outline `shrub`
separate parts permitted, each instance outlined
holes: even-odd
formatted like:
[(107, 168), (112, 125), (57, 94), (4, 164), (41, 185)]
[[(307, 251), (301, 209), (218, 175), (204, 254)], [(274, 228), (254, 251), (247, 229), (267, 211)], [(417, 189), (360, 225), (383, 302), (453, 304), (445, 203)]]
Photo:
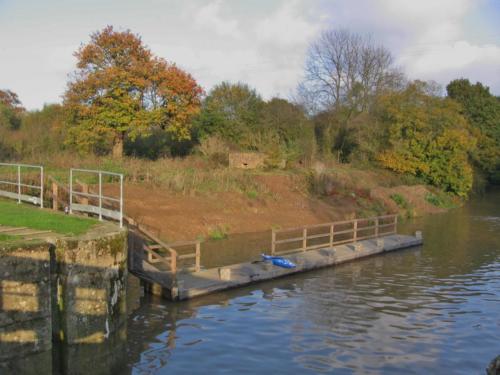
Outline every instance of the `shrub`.
[(251, 190), (247, 191), (247, 197), (251, 199), (256, 199), (258, 196), (258, 192), (255, 190)]
[(455, 205), (451, 199), (447, 195), (443, 194), (438, 195), (431, 193), (427, 193), (425, 197), (426, 201), (431, 204), (437, 207), (449, 209), (455, 207)]
[(409, 204), (407, 200), (401, 195), (396, 193), (397, 194), (393, 194), (389, 197), (401, 208), (407, 209), (409, 208)]
[(219, 240), (226, 239), (228, 236), (229, 226), (224, 224), (222, 225), (218, 225), (214, 227), (209, 229), (208, 234), (209, 238), (213, 240)]
[(228, 166), (229, 162), (228, 153), (229, 155), (229, 148), (225, 142), (221, 138), (217, 136), (211, 136), (201, 140), (199, 145), (197, 148), (198, 152), (200, 153), (210, 161), (214, 163), (215, 165)]

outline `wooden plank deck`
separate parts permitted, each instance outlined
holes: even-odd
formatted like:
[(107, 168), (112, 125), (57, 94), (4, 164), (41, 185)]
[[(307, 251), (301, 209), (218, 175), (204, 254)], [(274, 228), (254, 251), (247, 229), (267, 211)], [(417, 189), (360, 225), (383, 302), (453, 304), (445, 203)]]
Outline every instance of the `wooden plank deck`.
[(345, 262), (374, 255), (420, 245), (424, 242), (419, 232), (414, 236), (392, 234), (382, 237), (363, 240), (331, 247), (327, 246), (317, 249), (304, 251), (284, 256), (298, 266), (293, 269), (286, 269), (275, 266), (267, 262), (256, 260), (224, 267), (205, 269), (195, 272), (184, 271), (175, 273), (169, 272), (148, 263), (142, 252), (133, 252), (136, 258), (131, 263), (131, 271), (145, 281), (150, 286), (149, 290), (154, 294), (160, 294), (173, 300), (184, 300), (211, 293), (276, 278), (339, 264)]

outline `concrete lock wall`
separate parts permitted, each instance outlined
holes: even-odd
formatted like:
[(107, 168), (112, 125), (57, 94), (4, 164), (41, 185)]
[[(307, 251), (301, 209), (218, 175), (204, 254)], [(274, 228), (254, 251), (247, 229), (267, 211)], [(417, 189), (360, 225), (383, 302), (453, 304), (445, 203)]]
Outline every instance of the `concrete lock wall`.
[(50, 374), (52, 370), (52, 336), (50, 290), (50, 245), (40, 243), (20, 248), (0, 249), (0, 374)]
[(3, 249), (0, 255), (0, 373), (45, 374), (109, 374), (120, 366), (121, 359), (125, 352), (127, 307), (126, 301), (127, 253), (127, 234), (113, 225), (104, 224), (82, 237), (59, 239), (55, 244), (28, 244), (11, 249)]

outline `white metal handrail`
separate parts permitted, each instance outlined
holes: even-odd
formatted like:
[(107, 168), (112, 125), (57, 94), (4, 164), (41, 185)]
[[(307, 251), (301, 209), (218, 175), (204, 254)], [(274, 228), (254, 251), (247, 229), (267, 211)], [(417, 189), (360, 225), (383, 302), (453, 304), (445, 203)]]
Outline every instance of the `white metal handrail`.
[[(105, 217), (111, 218), (119, 221), (121, 227), (123, 227), (123, 174), (97, 170), (82, 169), (70, 168), (70, 192), (69, 196), (70, 200), (69, 205), (69, 212), (78, 211), (97, 214), (100, 221)], [(74, 191), (73, 186), (74, 174), (79, 173), (86, 173), (98, 175), (98, 194), (93, 193)], [(103, 195), (102, 188), (102, 184), (103, 176), (110, 176), (119, 177), (120, 181), (120, 191), (119, 198), (111, 197)], [(88, 198), (93, 198), (98, 200), (98, 204), (97, 206), (87, 203), (88, 204), (77, 203), (72, 200), (78, 196)], [(112, 209), (103, 207), (103, 201), (119, 202), (119, 211)]]
[[(44, 170), (43, 166), (35, 165), (24, 164), (8, 163), (0, 163), (0, 166), (15, 168), (17, 171), (17, 178), (16, 182), (12, 181), (0, 180), (0, 185), (17, 186), (17, 191), (16, 193), (6, 190), (0, 189), (0, 196), (2, 196), (13, 199), (17, 199), (18, 203), (22, 201), (30, 202), (43, 208), (44, 180)], [(39, 170), (40, 178), (40, 185), (35, 185), (27, 184), (22, 182), (22, 175), (23, 169), (35, 169)], [(31, 189), (39, 190), (39, 194), (35, 195), (23, 194), (22, 189), (23, 187)]]

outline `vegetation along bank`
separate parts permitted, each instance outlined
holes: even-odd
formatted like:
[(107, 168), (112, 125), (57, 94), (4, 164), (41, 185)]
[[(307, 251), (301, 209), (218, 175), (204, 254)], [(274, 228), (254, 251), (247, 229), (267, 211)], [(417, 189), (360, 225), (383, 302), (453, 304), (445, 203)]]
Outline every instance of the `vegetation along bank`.
[(0, 159), (45, 164), (50, 175), (64, 183), (68, 167), (98, 168), (126, 174), (126, 212), (145, 224), (157, 227), (169, 239), (191, 239), (197, 236), (223, 238), (227, 233), (263, 230), (276, 226), (311, 224), (343, 218), (399, 211), (404, 217), (435, 212), (458, 205), (471, 194), (483, 191), (487, 185), (500, 183), (500, 100), (484, 85), (462, 78), (451, 81), (444, 90), (435, 83), (409, 79), (394, 65), (392, 53), (369, 38), (343, 30), (327, 30), (309, 47), (302, 81), (288, 99), (280, 98), (263, 99), (256, 90), (241, 82), (222, 82), (206, 92), (192, 75), (171, 62), (153, 54), (137, 34), (108, 27), (94, 33), (75, 53), (77, 65), (67, 84), (62, 103), (46, 105), (42, 110), (25, 111), (18, 96), (7, 88), (0, 91)]

